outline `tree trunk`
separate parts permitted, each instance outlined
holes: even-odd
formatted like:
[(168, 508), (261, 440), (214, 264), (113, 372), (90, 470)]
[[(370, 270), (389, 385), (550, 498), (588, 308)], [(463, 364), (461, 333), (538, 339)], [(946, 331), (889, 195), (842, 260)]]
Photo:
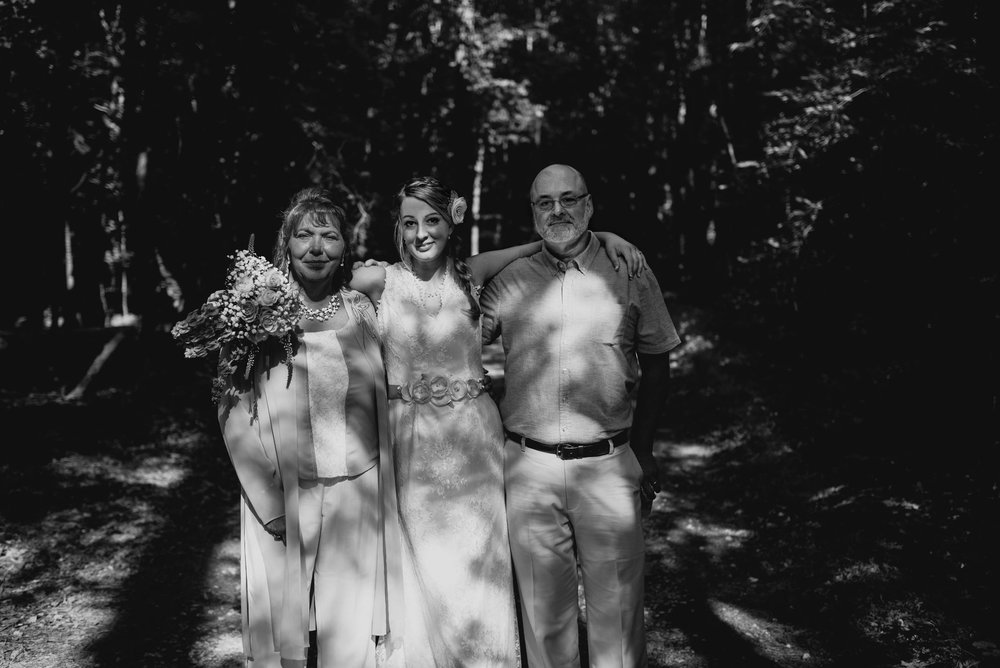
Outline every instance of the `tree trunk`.
[(484, 169), (485, 149), (485, 140), (480, 136), (475, 167), (472, 193), (470, 241), (471, 246), (470, 255), (474, 256), (479, 253), (479, 226), (481, 202), (481, 195)]

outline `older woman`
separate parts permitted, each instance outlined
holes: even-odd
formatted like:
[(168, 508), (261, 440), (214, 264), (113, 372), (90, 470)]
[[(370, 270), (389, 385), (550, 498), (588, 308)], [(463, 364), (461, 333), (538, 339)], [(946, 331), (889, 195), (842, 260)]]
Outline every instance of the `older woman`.
[(242, 491), (241, 514), (243, 636), (247, 665), (253, 668), (304, 665), (310, 644), (309, 629), (315, 629), (319, 668), (374, 667), (375, 639), (390, 630), (391, 598), (397, 592), (399, 541), (392, 460), (388, 447), (386, 388), (374, 310), (367, 297), (346, 287), (351, 278), (345, 212), (321, 189), (299, 191), (284, 214), (274, 253), (274, 264), (298, 287), (302, 316), (292, 351), (290, 377), (282, 365), (286, 353), (280, 348), (257, 355), (247, 382), (234, 373), (235, 401), (220, 402), (219, 421)]

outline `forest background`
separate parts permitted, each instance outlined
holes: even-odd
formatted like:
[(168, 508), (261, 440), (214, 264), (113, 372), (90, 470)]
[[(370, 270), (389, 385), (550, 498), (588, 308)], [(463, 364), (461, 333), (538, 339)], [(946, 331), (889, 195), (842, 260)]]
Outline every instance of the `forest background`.
[[(223, 283), (228, 256), (255, 236), (258, 251), (268, 253), (280, 212), (295, 191), (314, 182), (333, 189), (348, 206), (358, 256), (392, 260), (392, 196), (409, 175), (430, 173), (450, 183), (471, 202), (465, 241), (471, 253), (534, 239), (527, 194), (533, 175), (548, 162), (571, 163), (585, 174), (596, 208), (592, 227), (617, 232), (643, 249), (673, 308), (711, 314), (716, 334), (750, 352), (750, 372), (773, 387), (785, 434), (822, 464), (861, 453), (927, 470), (941, 467), (994, 472), (998, 461), (998, 237), (994, 211), (998, 145), (997, 4), (989, 0), (435, 0), (197, 0), (73, 0), (1, 0), (0, 5), (0, 189), (6, 253), (0, 272), (6, 295), (0, 313), (1, 353), (12, 358), (20, 340), (66, 341), (75, 333), (129, 329), (161, 334)], [(53, 378), (23, 363), (3, 380), (5, 400), (53, 391)], [(80, 356), (73, 369), (81, 376), (93, 355)]]
[[(970, 435), (996, 425), (997, 237), (992, 217), (998, 140), (996, 6), (992, 2), (917, 0), (819, 2), (813, 0), (478, 2), (464, 1), (206, 2), (6, 0), (0, 4), (0, 61), (4, 77), (0, 148), (7, 256), (1, 267), (3, 285), (31, 285), (7, 293), (0, 328), (105, 326), (140, 319), (147, 328), (169, 324), (222, 284), (228, 254), (247, 245), (251, 233), (267, 254), (279, 213), (297, 189), (316, 182), (336, 190), (352, 212), (358, 255), (391, 260), (392, 196), (408, 176), (429, 172), (451, 184), (471, 202), (470, 252), (523, 242), (533, 236), (526, 192), (537, 169), (550, 162), (572, 163), (586, 175), (597, 209), (593, 227), (614, 230), (643, 248), (665, 290), (701, 304), (735, 308), (782, 360), (810, 377), (830, 375), (823, 403), (839, 410), (847, 403), (890, 424), (923, 427), (913, 416), (947, 415), (947, 431), (965, 424)], [(895, 397), (894, 405), (868, 401), (870, 396)]]

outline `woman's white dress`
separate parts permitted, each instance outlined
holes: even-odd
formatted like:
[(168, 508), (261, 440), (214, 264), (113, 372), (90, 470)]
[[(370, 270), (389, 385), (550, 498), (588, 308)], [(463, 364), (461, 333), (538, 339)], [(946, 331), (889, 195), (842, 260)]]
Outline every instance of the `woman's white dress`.
[[(432, 667), (508, 667), (520, 665), (513, 591), (512, 572), (504, 504), (502, 452), (504, 441), (499, 410), (486, 391), (473, 398), (483, 374), (479, 321), (469, 318), (469, 301), (453, 277), (432, 286), (430, 295), (403, 264), (387, 266), (385, 288), (377, 311), (390, 393), (389, 423), (394, 451), (402, 541), (404, 629), (400, 648), (389, 634), (387, 666)], [(393, 385), (403, 386), (405, 399), (391, 399)]]

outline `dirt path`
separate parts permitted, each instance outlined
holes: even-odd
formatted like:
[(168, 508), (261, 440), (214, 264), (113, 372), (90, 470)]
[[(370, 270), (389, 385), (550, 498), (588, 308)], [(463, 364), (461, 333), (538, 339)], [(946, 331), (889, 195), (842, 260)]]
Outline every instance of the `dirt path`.
[[(702, 313), (678, 307), (686, 343), (676, 356), (675, 382), (655, 448), (669, 483), (648, 520), (647, 623), (652, 668), (919, 666), (999, 666), (996, 549), (989, 538), (1000, 504), (994, 471), (949, 468), (912, 470), (896, 460), (812, 455), (782, 434), (782, 414), (745, 353), (714, 335)], [(221, 668), (241, 666), (237, 492), (208, 398), (208, 369), (186, 360), (164, 335), (126, 340), (81, 403), (56, 401), (58, 385), (72, 387), (101, 341), (91, 341), (78, 352), (82, 363), (51, 369), (56, 386), (4, 386), (0, 400), (8, 436), (26, 428), (29, 439), (6, 439), (0, 473), (0, 667), (180, 666)], [(2, 377), (19, 378), (39, 359), (26, 343), (11, 341), (0, 357)]]

